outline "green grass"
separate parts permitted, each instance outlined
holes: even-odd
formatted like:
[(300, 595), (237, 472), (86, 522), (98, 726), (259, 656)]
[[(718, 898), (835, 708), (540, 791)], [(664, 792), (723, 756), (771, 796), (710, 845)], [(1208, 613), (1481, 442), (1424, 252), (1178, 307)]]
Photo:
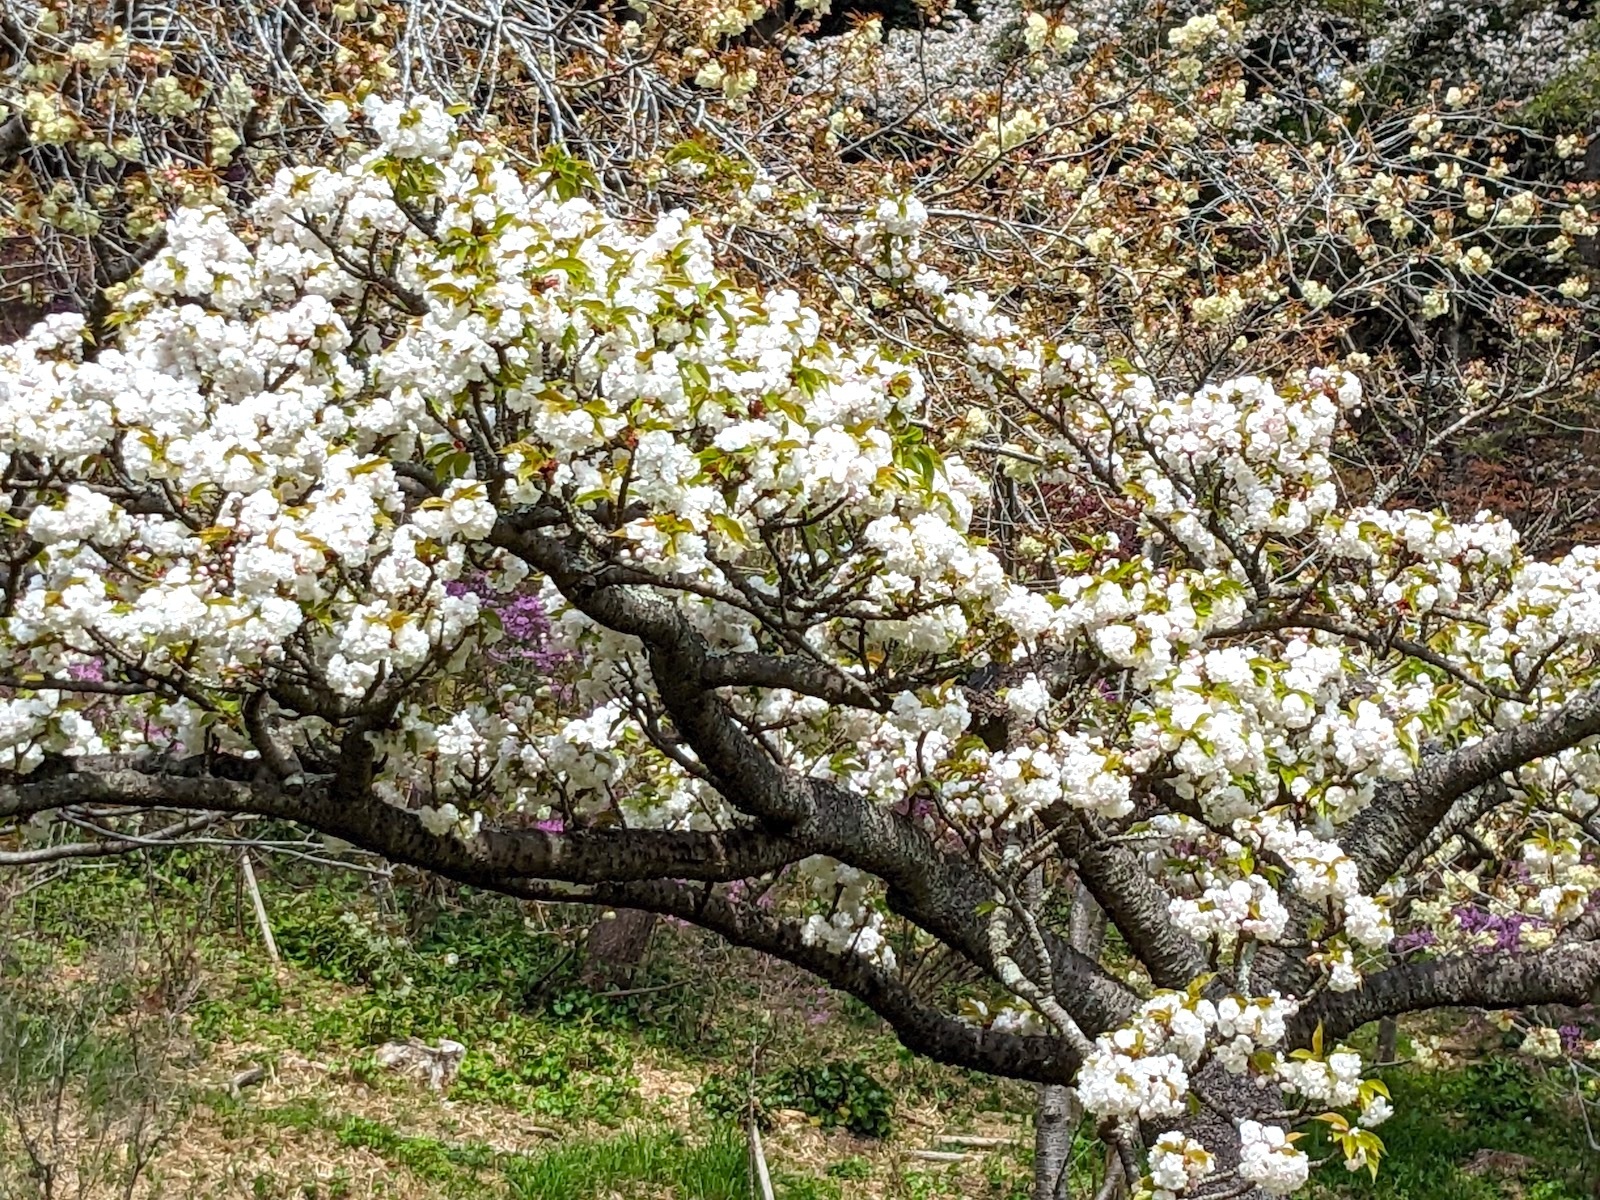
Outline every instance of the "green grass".
[(454, 1101), (496, 1105), (558, 1119), (582, 1118), (614, 1124), (637, 1113), (637, 1082), (631, 1071), (632, 1051), (626, 1038), (591, 1021), (562, 1019), (519, 1011), (488, 992), (471, 997), (452, 990), (413, 987), (405, 991), (327, 986), (314, 979), (296, 979), (291, 997), (284, 996), (274, 978), (245, 971), (230, 978), (219, 975), (210, 980), (207, 994), (194, 1005), (194, 1033), (208, 1043), (242, 1042), (331, 1060), (369, 1084), (385, 1076), (372, 1060), (371, 1049), (389, 1039), (416, 1037), (432, 1043), (447, 1037), (464, 1043), (469, 1050), (449, 1094)]
[(289, 996), (275, 977), (225, 945), (212, 948), (213, 969), (206, 993), (193, 1007), (195, 1034), (209, 1042), (249, 1042), (337, 1060), (360, 1078), (376, 1079), (369, 1049), (387, 1040), (416, 1037), (433, 1043), (444, 1037), (462, 1042), (469, 1050), (450, 1093), (453, 1100), (499, 1105), (558, 1119), (582, 1118), (616, 1123), (638, 1111), (625, 1018), (553, 1002), (538, 985), (561, 969), (563, 952), (558, 940), (529, 932), (515, 903), (474, 897), (464, 911), (441, 915), (420, 935), (407, 937), (400, 918), (380, 918), (350, 889), (323, 885), (292, 896), (275, 890), (269, 899), (281, 952), (298, 971)]
[(537, 1155), (506, 1153), (480, 1143), (451, 1144), (432, 1137), (404, 1134), (380, 1122), (356, 1115), (330, 1113), (313, 1100), (248, 1111), (235, 1107), (229, 1115), (239, 1129), (251, 1121), (301, 1132), (319, 1131), (333, 1136), (341, 1146), (368, 1150), (419, 1179), (443, 1186), (449, 1196), (503, 1196), (511, 1200), (594, 1200), (599, 1197), (669, 1195), (676, 1200), (744, 1200), (748, 1193), (748, 1174), (744, 1142), (734, 1132), (718, 1131), (704, 1143), (692, 1143), (676, 1132), (630, 1129), (606, 1139), (573, 1141)]
[(744, 1141), (732, 1133), (721, 1132), (702, 1145), (689, 1144), (677, 1133), (633, 1131), (605, 1141), (572, 1144), (522, 1162), (508, 1174), (511, 1196), (517, 1200), (585, 1200), (614, 1192), (665, 1191), (676, 1200), (745, 1200), (750, 1189)]
[[(63, 1020), (98, 987), (94, 1006), (120, 1019), (153, 993), (149, 973), (166, 955), (199, 964), (184, 1019), (198, 1061), (241, 1053), (269, 1067), (292, 1054), (325, 1062), (336, 1079), (361, 1082), (380, 1103), (413, 1087), (374, 1066), (372, 1048), (391, 1037), (455, 1038), (469, 1050), (449, 1097), (457, 1104), (534, 1113), (567, 1131), (571, 1139), (538, 1152), (508, 1153), (479, 1142), (456, 1143), (393, 1128), (393, 1108), (367, 1109), (358, 1092), (337, 1100), (266, 1104), (204, 1096), (233, 1140), (257, 1145), (276, 1130), (296, 1130), (379, 1156), (402, 1177), (452, 1200), (741, 1200), (749, 1194), (743, 1134), (736, 1124), (707, 1121), (691, 1134), (638, 1125), (648, 1111), (634, 1076), (636, 1055), (695, 1080), (732, 1072), (739, 1112), (755, 1047), (761, 1079), (799, 1079), (836, 1060), (853, 1065), (823, 1097), (789, 1088), (771, 1098), (774, 1107), (856, 1112), (892, 1117), (886, 1096), (937, 1108), (940, 1123), (959, 1129), (979, 1112), (1002, 1112), (1020, 1128), (1028, 1115), (1031, 1089), (939, 1066), (906, 1053), (864, 1009), (797, 984), (782, 992), (745, 957), (691, 933), (664, 936), (631, 994), (617, 997), (583, 988), (577, 972), (582, 924), (557, 912), (554, 932), (530, 927), (516, 903), (462, 891), (449, 892), (428, 911), (405, 889), (383, 901), (348, 878), (263, 872), (267, 906), (290, 971), (280, 976), (265, 968), (250, 913), (231, 898), (232, 862), (183, 850), (146, 865), (128, 861), (83, 872), (8, 911), (0, 928), (0, 1026), (18, 1034), (0, 1050), (0, 1072), (15, 1086), (52, 1073), (34, 1030)], [(1388, 1151), (1377, 1181), (1347, 1173), (1337, 1159), (1317, 1172), (1310, 1200), (1591, 1200), (1600, 1194), (1600, 1155), (1592, 1154), (1566, 1079), (1517, 1060), (1491, 1058), (1464, 1069), (1436, 1072), (1405, 1068), (1386, 1073), (1397, 1113), (1380, 1131)], [(925, 1167), (899, 1174), (870, 1143), (857, 1143), (812, 1175), (772, 1155), (778, 1200), (846, 1200), (870, 1186), (895, 1200), (1018, 1200), (1026, 1195), (1027, 1149), (986, 1157), (979, 1178)], [(126, 1091), (127, 1057), (115, 1039), (94, 1035), (75, 1042), (71, 1068), (87, 1098)], [(132, 931), (148, 966), (124, 980), (104, 969)], [(1101, 1159), (1089, 1142), (1080, 1141), (1073, 1162), (1074, 1186), (1091, 1194)], [(1518, 1176), (1464, 1169), (1481, 1150), (1517, 1155)], [(275, 1171), (256, 1181), (262, 1200), (313, 1195)], [(34, 994), (36, 985), (70, 963), (76, 982), (67, 992)], [(317, 1196), (337, 1197), (343, 1184), (322, 1179)]]
[[(1569, 1080), (1552, 1078), (1519, 1061), (1494, 1057), (1462, 1069), (1436, 1072), (1402, 1068), (1386, 1075), (1394, 1097), (1395, 1115), (1378, 1130), (1387, 1150), (1376, 1180), (1364, 1172), (1349, 1174), (1337, 1159), (1318, 1172), (1314, 1196), (1372, 1200), (1591, 1200), (1600, 1184), (1600, 1156), (1590, 1151), (1581, 1119), (1574, 1110)], [(1465, 1168), (1483, 1150), (1517, 1156), (1515, 1176), (1503, 1171), (1470, 1172)], [(1313, 1158), (1328, 1152), (1327, 1144), (1313, 1140), (1306, 1145)]]

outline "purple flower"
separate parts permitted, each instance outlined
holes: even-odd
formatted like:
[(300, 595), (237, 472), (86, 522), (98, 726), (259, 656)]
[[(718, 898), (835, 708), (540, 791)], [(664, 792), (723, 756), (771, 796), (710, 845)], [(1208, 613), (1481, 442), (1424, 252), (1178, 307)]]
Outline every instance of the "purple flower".
[(565, 828), (564, 818), (551, 818), (535, 822), (534, 828), (542, 832), (550, 834), (559, 834), (564, 832)]
[(1525, 929), (1543, 926), (1543, 922), (1517, 914), (1502, 916), (1496, 915), (1476, 906), (1464, 906), (1453, 910), (1453, 915), (1461, 929), (1467, 933), (1487, 933), (1494, 938), (1493, 944), (1484, 948), (1485, 951), (1513, 951), (1520, 948), (1522, 935)]
[[(751, 892), (754, 890), (747, 880), (735, 880), (725, 884), (724, 897), (731, 904), (745, 903), (749, 901)], [(775, 890), (769, 887), (761, 891), (755, 898), (755, 903), (758, 908), (769, 909), (774, 905), (776, 898)]]
[(516, 661), (526, 663), (538, 673), (549, 676), (572, 664), (576, 658), (571, 652), (551, 650), (547, 645), (553, 626), (537, 593), (525, 585), (509, 593), (496, 592), (485, 577), (481, 573), (446, 583), (446, 593), (455, 597), (471, 594), (477, 596), (484, 607), (499, 620), (505, 640), (488, 654), (494, 662)]
[(551, 624), (538, 597), (530, 594), (514, 594), (506, 602), (495, 606), (505, 632), (512, 641), (524, 643), (541, 644), (546, 641), (551, 631)]
[(105, 662), (98, 657), (84, 662), (72, 664), (68, 669), (69, 677), (77, 681), (88, 681), (99, 682), (105, 680)]
[(1563, 1049), (1566, 1053), (1574, 1053), (1582, 1039), (1582, 1031), (1580, 1027), (1575, 1025), (1563, 1025), (1558, 1030)]
[(1391, 944), (1392, 952), (1398, 954), (1431, 947), (1437, 944), (1438, 940), (1437, 934), (1432, 929), (1419, 929), (1402, 934), (1396, 937)]

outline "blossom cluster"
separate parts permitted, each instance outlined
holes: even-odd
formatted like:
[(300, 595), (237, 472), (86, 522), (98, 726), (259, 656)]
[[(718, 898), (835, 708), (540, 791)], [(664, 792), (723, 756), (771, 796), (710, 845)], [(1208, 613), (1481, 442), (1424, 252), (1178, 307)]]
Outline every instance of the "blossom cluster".
[(1287, 1022), (1297, 1010), (1296, 1003), (1276, 995), (1252, 998), (1230, 995), (1214, 1003), (1191, 988), (1191, 993), (1161, 993), (1145, 1003), (1128, 1025), (1098, 1039), (1075, 1084), (1086, 1110), (1102, 1116), (1148, 1120), (1178, 1116), (1185, 1112), (1190, 1086), (1189, 1072), (1207, 1055), (1213, 1055), (1235, 1076), (1259, 1069), (1258, 1055), (1265, 1052), (1268, 1065), (1282, 1062), (1272, 1051), (1284, 1038)]

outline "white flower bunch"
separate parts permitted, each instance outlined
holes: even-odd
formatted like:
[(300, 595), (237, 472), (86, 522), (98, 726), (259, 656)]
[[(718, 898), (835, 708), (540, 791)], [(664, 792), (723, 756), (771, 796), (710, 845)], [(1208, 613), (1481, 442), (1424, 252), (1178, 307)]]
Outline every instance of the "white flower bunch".
[(1278, 1126), (1245, 1119), (1239, 1126), (1241, 1148), (1240, 1177), (1272, 1195), (1279, 1196), (1289, 1195), (1306, 1184), (1309, 1173), (1309, 1160), (1304, 1153), (1294, 1148), (1291, 1136)]
[(1152, 1190), (1152, 1200), (1172, 1200), (1201, 1183), (1215, 1171), (1215, 1159), (1201, 1143), (1177, 1131), (1161, 1134), (1152, 1145), (1149, 1155), (1149, 1183)]

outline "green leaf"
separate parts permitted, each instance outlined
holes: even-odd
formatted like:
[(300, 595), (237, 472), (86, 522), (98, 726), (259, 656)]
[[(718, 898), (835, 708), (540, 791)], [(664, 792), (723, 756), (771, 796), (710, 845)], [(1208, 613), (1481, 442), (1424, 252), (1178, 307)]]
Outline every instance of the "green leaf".
[(473, 465), (472, 455), (468, 452), (464, 450), (444, 455), (437, 464), (437, 471), (442, 483), (463, 477), (470, 471)]
[(560, 144), (551, 144), (541, 156), (540, 168), (546, 175), (549, 188), (561, 200), (572, 200), (587, 191), (596, 192), (600, 190), (599, 180), (592, 167), (586, 162), (573, 156)]
[(755, 544), (749, 533), (741, 523), (729, 515), (718, 513), (711, 515), (710, 521), (713, 528), (728, 539), (745, 548), (752, 548)]
[(827, 382), (827, 375), (819, 369), (803, 365), (796, 365), (791, 372), (795, 387), (805, 399), (811, 399)]

